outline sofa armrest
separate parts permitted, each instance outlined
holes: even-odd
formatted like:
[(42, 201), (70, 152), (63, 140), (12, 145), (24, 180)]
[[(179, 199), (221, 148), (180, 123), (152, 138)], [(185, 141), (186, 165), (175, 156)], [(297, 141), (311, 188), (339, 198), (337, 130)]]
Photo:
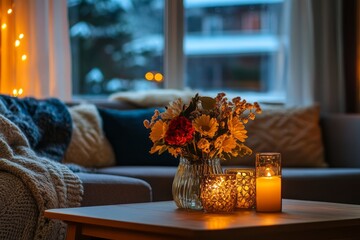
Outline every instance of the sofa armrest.
[(321, 117), (322, 132), (325, 154), (325, 158), (330, 167), (360, 167), (360, 114), (329, 114)]

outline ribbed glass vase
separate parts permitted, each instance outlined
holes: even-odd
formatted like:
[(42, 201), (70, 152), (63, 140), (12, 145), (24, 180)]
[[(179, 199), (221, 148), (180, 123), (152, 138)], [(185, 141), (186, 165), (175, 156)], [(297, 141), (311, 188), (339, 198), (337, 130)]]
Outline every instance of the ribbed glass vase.
[(203, 209), (200, 198), (200, 185), (202, 177), (207, 174), (222, 174), (222, 169), (220, 163), (220, 159), (216, 158), (217, 159), (202, 160), (192, 161), (188, 159), (181, 157), (176, 174), (173, 181), (172, 190), (173, 199), (175, 202), (178, 208), (188, 209), (199, 210)]

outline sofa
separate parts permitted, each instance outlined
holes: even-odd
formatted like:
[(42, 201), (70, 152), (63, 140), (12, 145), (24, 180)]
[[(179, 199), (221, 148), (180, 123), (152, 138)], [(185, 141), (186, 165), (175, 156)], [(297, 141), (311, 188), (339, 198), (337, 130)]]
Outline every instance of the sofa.
[[(247, 125), (248, 134), (247, 145), (252, 148), (253, 154), (247, 157), (230, 159), (222, 162), (223, 168), (254, 168), (254, 153), (269, 151), (282, 153), (282, 194), (284, 198), (356, 204), (360, 204), (360, 194), (357, 190), (360, 184), (360, 114), (320, 114), (320, 106), (287, 109), (271, 106), (265, 107), (263, 113)], [(123, 101), (87, 101), (66, 103), (70, 112), (80, 106), (87, 105), (96, 110), (98, 120), (90, 126), (80, 127), (81, 121), (74, 125), (83, 131), (81, 135), (95, 135), (99, 138), (87, 149), (70, 143), (69, 148), (75, 151), (67, 151), (65, 159), (72, 159), (61, 163), (68, 166), (60, 169), (66, 170), (71, 169), (81, 183), (82, 197), (78, 205), (86, 206), (172, 200), (172, 183), (179, 160), (165, 153), (161, 155), (148, 153), (151, 147), (148, 130), (143, 125), (143, 119), (150, 119), (155, 109), (162, 109), (162, 107), (142, 107)], [(29, 219), (35, 219), (43, 213), (41, 209), (18, 209), (16, 217), (9, 209), (15, 208), (23, 202), (34, 205), (34, 199), (29, 191), (27, 183), (14, 174), (1, 170), (0, 175), (0, 206), (1, 220), (0, 236), (7, 238), (9, 226), (16, 225), (17, 231), (12, 232), (13, 239), (31, 239), (35, 236), (28, 233), (39, 232), (36, 224), (29, 225)], [(93, 156), (98, 161), (94, 163), (77, 161), (85, 154), (90, 160)], [(51, 177), (52, 171), (49, 176), (38, 176), (45, 180)], [(3, 222), (5, 216), (12, 222)], [(48, 224), (47, 219), (39, 218)], [(106, 164), (103, 159), (110, 159)], [(7, 163), (1, 159), (0, 164)], [(81, 152), (78, 156), (78, 150), (85, 150)], [(68, 189), (70, 194), (74, 189)], [(52, 191), (61, 189), (56, 187)], [(24, 231), (19, 233), (18, 229)], [(22, 233), (26, 233), (24, 238)]]
[[(254, 168), (255, 152), (276, 151), (282, 153), (283, 158), (282, 181), (282, 198), (334, 202), (343, 203), (360, 204), (360, 194), (357, 190), (360, 184), (360, 115), (356, 114), (320, 114), (319, 106), (312, 106), (296, 109), (267, 109), (247, 128), (249, 137), (248, 141), (254, 153), (250, 157), (222, 162), (223, 168)], [(142, 122), (145, 118), (150, 119), (154, 108), (141, 109), (137, 106), (121, 102), (97, 102), (96, 104), (104, 121), (104, 129), (112, 143), (118, 158), (115, 165), (93, 169), (97, 176), (91, 176), (98, 181), (103, 177), (126, 177), (134, 181), (136, 179), (144, 181), (151, 194), (149, 199), (141, 198), (137, 201), (156, 201), (173, 200), (171, 191), (173, 178), (176, 172), (178, 160), (169, 155), (162, 156), (156, 154), (151, 156), (148, 152), (151, 146), (148, 130), (143, 127)], [(137, 197), (130, 198), (131, 192), (126, 192), (126, 197), (120, 192), (108, 190), (111, 192), (109, 200), (104, 192), (102, 196), (103, 201), (97, 199), (92, 202), (87, 200), (87, 196), (93, 194), (104, 186), (96, 187), (96, 183), (87, 194), (88, 182), (84, 181), (85, 194), (84, 205), (94, 204), (121, 203), (128, 198), (133, 202)], [(283, 133), (268, 140), (269, 128), (273, 129), (274, 134)], [(302, 137), (292, 142), (294, 132), (302, 132)], [(257, 139), (268, 146), (260, 146), (250, 139)], [(299, 145), (285, 151), (284, 148), (291, 148), (291, 144)], [(123, 133), (133, 135), (120, 137)], [(277, 143), (284, 139), (283, 146)], [(111, 196), (116, 192), (119, 196)], [(312, 159), (313, 163), (305, 160)], [(286, 139), (289, 135), (291, 139)]]

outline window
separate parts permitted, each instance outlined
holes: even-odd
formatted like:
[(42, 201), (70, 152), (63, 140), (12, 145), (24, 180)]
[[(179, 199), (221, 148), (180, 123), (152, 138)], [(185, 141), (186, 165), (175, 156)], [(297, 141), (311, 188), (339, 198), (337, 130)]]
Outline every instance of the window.
[[(160, 88), (168, 86), (182, 86), (205, 91), (222, 91), (247, 93), (281, 99), (284, 88), (283, 74), (281, 70), (284, 63), (284, 53), (281, 40), (282, 0), (184, 0), (183, 11), (184, 26), (183, 47), (183, 53), (185, 59), (183, 79), (170, 76), (164, 79), (164, 31), (164, 12), (168, 10), (168, 15), (175, 14), (179, 9), (165, 7), (165, 0), (115, 0), (83, 1), (69, 0), (69, 16), (73, 61), (73, 93), (79, 95), (89, 94), (94, 95), (105, 94), (120, 91)], [(180, 84), (167, 84), (167, 81), (184, 81)], [(170, 47), (178, 47), (171, 43)]]
[[(163, 17), (164, 7), (163, 0), (99, 0), (95, 1), (85, 0), (68, 0), (69, 19), (72, 55), (73, 75), (73, 95), (99, 95), (111, 93), (117, 91), (122, 91), (155, 88), (163, 88)], [(150, 81), (146, 81), (145, 75)]]

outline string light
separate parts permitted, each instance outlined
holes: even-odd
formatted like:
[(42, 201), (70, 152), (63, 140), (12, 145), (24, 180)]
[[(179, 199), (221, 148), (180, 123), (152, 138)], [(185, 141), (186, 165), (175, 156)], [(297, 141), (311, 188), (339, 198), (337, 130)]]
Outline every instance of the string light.
[(16, 39), (18, 40), (15, 40), (15, 47), (21, 46), (20, 45), (20, 40)]
[[(13, 28), (8, 30), (12, 30), (6, 35), (9, 36), (8, 41), (14, 41), (11, 39), (15, 39), (14, 43), (15, 49), (15, 54), (14, 52), (15, 57), (15, 61), (17, 59), (18, 64), (27, 60), (27, 56), (26, 52), (23, 52), (24, 48), (20, 47), (20, 44), (24, 44), (22, 42), (25, 36), (23, 32), (17, 33), (16, 28), (17, 25), (15, 21), (14, 24), (10, 24), (15, 26), (14, 30)], [(8, 21), (4, 22), (1, 23), (1, 29), (4, 30), (8, 28), (8, 22), (9, 24), (16, 20), (15, 16), (8, 16)], [(12, 96), (17, 97), (21, 96), (24, 92), (25, 91), (21, 88), (14, 88), (12, 91)], [(12, 0), (11, 3), (11, 7), (7, 8), (6, 13), (9, 15), (15, 15), (14, 0)], [(16, 75), (15, 76), (15, 82), (12, 84), (16, 86)], [(19, 56), (21, 58), (18, 58), (15, 56)], [(0, 15), (0, 19), (1, 21), (1, 17)], [(17, 66), (17, 64), (14, 65)], [(15, 35), (10, 35), (13, 34)], [(16, 70), (15, 73), (16, 74)]]
[(14, 97), (17, 97), (23, 94), (23, 89), (21, 88), (17, 89), (13, 89), (12, 93)]
[[(13, 35), (15, 37), (10, 37), (9, 36), (8, 41), (13, 41), (11, 40), (15, 38), (14, 45), (16, 50), (15, 53), (15, 59), (17, 55), (21, 60), (23, 62), (27, 60), (27, 56), (26, 52), (24, 53), (22, 48), (19, 47), (22, 42), (21, 40), (25, 37), (24, 33), (20, 32), (17, 36), (19, 36), (17, 38)], [(16, 21), (14, 16), (8, 17), (9, 21), (1, 23), (1, 29), (4, 30), (8, 28), (8, 23), (10, 27), (14, 24), (11, 24)], [(24, 92), (22, 88), (14, 88), (12, 91), (12, 96), (17, 97), (23, 94)], [(12, 2), (11, 7), (7, 8), (6, 13), (9, 15), (15, 15), (15, 9), (14, 0), (10, 1)], [(16, 86), (16, 80), (17, 78), (15, 76), (15, 82), (12, 84)], [(16, 33), (16, 29), (15, 27), (13, 31), (15, 35)], [(9, 34), (13, 32), (11, 31), (10, 30)], [(17, 51), (21, 51), (17, 53), (16, 54)], [(15, 66), (17, 65), (16, 63)]]

